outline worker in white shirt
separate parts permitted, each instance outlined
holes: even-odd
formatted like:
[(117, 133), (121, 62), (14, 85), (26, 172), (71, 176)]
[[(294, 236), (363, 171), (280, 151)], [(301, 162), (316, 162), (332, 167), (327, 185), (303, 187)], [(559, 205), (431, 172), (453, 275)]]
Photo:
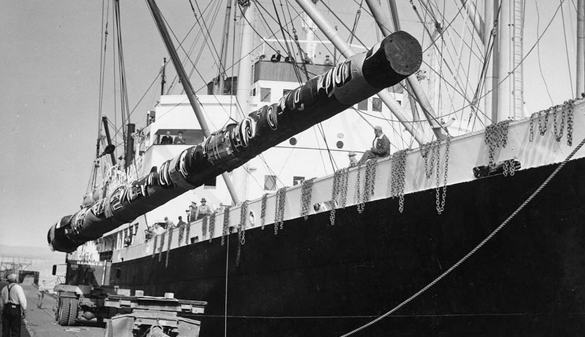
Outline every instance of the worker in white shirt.
[(38, 308), (42, 308), (42, 303), (44, 299), (44, 295), (47, 289), (46, 286), (46, 281), (44, 280), (43, 279), (41, 283), (39, 283), (38, 292), (38, 301), (37, 306)]
[(22, 320), (26, 315), (27, 301), (23, 290), (21, 286), (17, 284), (17, 274), (10, 274), (7, 278), (9, 284), (2, 289), (0, 293), (0, 307), (2, 326), (2, 335), (8, 337), (13, 336), (20, 337), (21, 329)]

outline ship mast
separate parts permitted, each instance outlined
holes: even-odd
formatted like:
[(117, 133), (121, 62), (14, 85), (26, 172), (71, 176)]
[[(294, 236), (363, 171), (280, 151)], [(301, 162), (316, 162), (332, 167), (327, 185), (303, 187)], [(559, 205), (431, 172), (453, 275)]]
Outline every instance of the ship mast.
[(484, 106), (485, 116), (491, 116), (494, 99), (492, 95), (496, 93), (493, 93), (494, 85), (497, 81), (494, 80), (494, 73), (493, 68), (494, 64), (493, 57), (493, 50), (490, 41), (491, 35), (494, 29), (494, 17), (495, 7), (494, 0), (485, 0), (484, 7), (484, 24), (485, 26), (483, 30), (484, 52), (485, 62), (488, 63), (486, 67), (484, 85)]
[(521, 63), (522, 59), (522, 31), (523, 27), (522, 12), (522, 1), (510, 1), (502, 0), (499, 2), (498, 35), (496, 40), (497, 50), (497, 58), (494, 62), (494, 68), (498, 77), (494, 84), (497, 86), (494, 91), (497, 101), (493, 106), (498, 108), (492, 112), (492, 123), (509, 119), (519, 119), (523, 117), (523, 100), (522, 67)]
[(580, 98), (585, 91), (585, 0), (578, 0), (577, 23), (577, 49), (576, 66), (577, 70), (576, 79), (576, 92), (575, 97)]
[[(179, 58), (163, 20), (159, 10), (154, 0), (146, 0), (149, 7), (158, 27), (168, 52), (175, 67), (184, 89), (187, 97), (193, 109), (205, 137), (210, 137), (211, 134), (209, 128), (205, 119), (199, 103), (196, 97), (195, 92), (187, 75), (184, 68), (181, 63)], [(239, 203), (238, 197), (227, 173), (225, 171), (222, 175), (232, 199), (235, 204)]]
[[(335, 29), (321, 14), (309, 0), (296, 0), (301, 7), (311, 18), (338, 50), (347, 58), (355, 54), (349, 45), (340, 36)], [(425, 143), (423, 138), (413, 126), (411, 122), (406, 117), (403, 110), (395, 99), (385, 91), (380, 91), (377, 95), (391, 111), (398, 120), (402, 123), (405, 128), (413, 137), (419, 145)]]
[[(252, 77), (252, 72), (251, 68), (252, 62), (253, 41), (254, 33), (252, 24), (255, 20), (255, 5), (253, 1), (249, 1), (238, 4), (241, 14), (241, 45), (239, 67), (236, 96), (237, 108), (239, 112), (238, 116), (246, 116), (250, 110), (250, 97)], [(249, 167), (249, 163), (245, 163), (243, 166), (238, 168), (233, 171), (233, 178), (238, 182), (237, 189), (237, 194), (244, 200), (248, 200), (248, 192), (249, 176), (248, 171)]]
[[(416, 77), (416, 75), (410, 75), (407, 79), (408, 86), (411, 88), (419, 103), (429, 123), (434, 134), (437, 139), (444, 139), (445, 136), (442, 132), (441, 127), (437, 120), (435, 113), (428, 99)], [(375, 0), (366, 0), (367, 3), (378, 25), (384, 36), (386, 36), (392, 33), (390, 29), (390, 23), (382, 13), (379, 3)], [(392, 6), (392, 2), (391, 1), (392, 14), (394, 22), (394, 27), (398, 30), (400, 29), (397, 10), (395, 5)]]
[(227, 0), (227, 4), (223, 31), (224, 35), (222, 40), (221, 53), (221, 58), (219, 61), (218, 87), (218, 89), (214, 90), (214, 94), (220, 94), (220, 95), (224, 93), (225, 82), (226, 76), (225, 64), (227, 60), (228, 47), (229, 39), (230, 21), (232, 14), (233, 4), (231, 3), (237, 0)]

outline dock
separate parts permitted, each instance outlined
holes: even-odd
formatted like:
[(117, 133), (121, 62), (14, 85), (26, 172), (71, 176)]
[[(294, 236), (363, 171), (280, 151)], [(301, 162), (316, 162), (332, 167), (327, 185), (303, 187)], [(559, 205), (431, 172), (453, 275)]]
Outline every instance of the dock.
[[(103, 337), (105, 333), (105, 324), (100, 324), (95, 320), (77, 323), (76, 325), (64, 327), (59, 325), (55, 320), (56, 299), (49, 294), (45, 294), (41, 309), (37, 307), (38, 301), (38, 289), (35, 285), (29, 284), (21, 284), (24, 290), (27, 301), (27, 312), (21, 332), (21, 337), (59, 337), (66, 336), (89, 337)], [(4, 282), (0, 282), (0, 290), (7, 284)]]

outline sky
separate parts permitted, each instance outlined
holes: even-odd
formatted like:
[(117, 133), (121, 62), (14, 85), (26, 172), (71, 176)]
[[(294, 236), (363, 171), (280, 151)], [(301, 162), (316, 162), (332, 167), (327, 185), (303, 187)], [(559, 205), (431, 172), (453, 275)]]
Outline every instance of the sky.
[[(102, 2), (93, 0), (59, 1), (29, 0), (3, 0), (0, 15), (0, 138), (2, 158), (0, 165), (0, 245), (47, 247), (46, 238), (48, 229), (63, 216), (72, 214), (78, 210), (89, 181), (95, 153), (98, 126), (99, 72), (101, 46)], [(122, 1), (122, 26), (130, 109), (135, 109), (133, 116), (135, 123), (143, 123), (145, 111), (150, 110), (158, 97), (152, 92), (138, 103), (157, 75), (166, 52), (146, 5), (142, 0)], [(549, 82), (554, 104), (562, 103), (562, 97), (570, 98), (571, 93), (563, 76), (554, 74), (561, 68), (566, 68), (564, 43), (558, 34), (545, 37), (558, 45), (540, 52), (543, 74), (563, 83)], [(176, 34), (183, 37), (194, 21), (188, 1), (160, 1), (159, 6)], [(556, 8), (556, 1), (528, 1), (527, 18), (533, 22), (538, 19), (542, 28)], [(546, 108), (552, 102), (545, 95), (546, 89), (542, 88), (529, 103), (532, 110)], [(114, 106), (109, 97), (103, 111), (112, 118)], [(527, 42), (536, 40), (536, 30), (527, 30)], [(346, 10), (340, 3), (354, 1), (326, 1)], [(535, 15), (535, 4), (539, 5), (539, 15)], [(346, 13), (349, 20), (356, 13)], [(108, 38), (113, 40), (114, 34), (110, 33)], [(267, 6), (272, 5), (267, 1), (262, 1)], [(208, 2), (200, 1), (202, 7)], [(195, 87), (201, 86), (201, 80)]]

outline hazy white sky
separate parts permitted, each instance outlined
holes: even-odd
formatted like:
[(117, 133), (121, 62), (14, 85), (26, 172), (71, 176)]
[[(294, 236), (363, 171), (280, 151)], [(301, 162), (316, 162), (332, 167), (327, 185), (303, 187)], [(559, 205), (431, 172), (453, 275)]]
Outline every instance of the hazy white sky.
[[(99, 65), (101, 45), (102, 3), (94, 0), (58, 1), (28, 0), (4, 0), (0, 13), (0, 139), (2, 158), (0, 165), (0, 244), (24, 246), (46, 246), (47, 229), (61, 217), (77, 211), (88, 183), (95, 152), (98, 122)], [(122, 1), (122, 25), (130, 105), (132, 110), (157, 75), (163, 58), (167, 56), (150, 14), (143, 0)], [(551, 79), (549, 90), (553, 92), (555, 105), (572, 96), (566, 75), (556, 75), (557, 71), (567, 72), (564, 35), (558, 34), (547, 35), (544, 41), (557, 43), (552, 47), (544, 47), (540, 53), (543, 74)], [(188, 1), (160, 1), (159, 6), (178, 36), (183, 36), (195, 21)], [(557, 7), (558, 1), (527, 1), (527, 26), (539, 20), (542, 31)], [(135, 122), (143, 126), (145, 113), (159, 97), (150, 93), (132, 115)], [(355, 2), (350, 0), (338, 1), (327, 1), (332, 7), (341, 8), (350, 26), (355, 15)], [(536, 94), (531, 94), (530, 109), (542, 109), (551, 104), (543, 87), (537, 87)], [(113, 119), (112, 88), (111, 84), (105, 87), (110, 97), (103, 112)], [(526, 50), (534, 43), (536, 32), (535, 28), (527, 28)], [(575, 26), (575, 20), (569, 21), (568, 5), (564, 14), (567, 18), (566, 24)], [(359, 29), (371, 31), (371, 26), (362, 23)], [(109, 39), (114, 39), (110, 22)], [(200, 87), (203, 81), (195, 81), (195, 87)], [(262, 1), (266, 7), (273, 5), (267, 1)], [(540, 16), (535, 14), (537, 3)], [(408, 3), (406, 10), (412, 10)]]

